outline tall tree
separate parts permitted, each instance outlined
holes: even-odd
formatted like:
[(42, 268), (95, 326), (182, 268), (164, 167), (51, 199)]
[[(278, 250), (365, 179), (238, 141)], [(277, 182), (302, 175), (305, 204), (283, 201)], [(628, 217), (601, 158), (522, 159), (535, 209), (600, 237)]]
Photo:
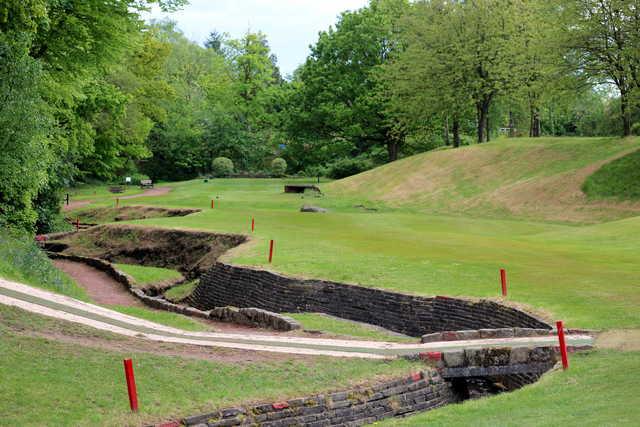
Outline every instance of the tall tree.
[(574, 49), (577, 68), (592, 78), (597, 83), (613, 83), (619, 92), (623, 135), (630, 135), (632, 131), (631, 117), (635, 99), (640, 88), (640, 21), (640, 0), (575, 0), (568, 10), (572, 15), (569, 21), (570, 46)]
[(396, 160), (404, 138), (391, 127), (385, 116), (385, 92), (379, 88), (375, 74), (377, 67), (387, 62), (399, 46), (397, 41), (395, 24), (408, 6), (408, 0), (372, 0), (369, 6), (355, 12), (344, 12), (335, 27), (321, 33), (318, 41), (312, 48), (311, 54), (299, 72), (301, 113), (296, 119), (293, 131), (295, 136), (303, 138), (313, 136), (334, 141), (347, 140), (354, 145), (355, 154), (366, 152), (375, 146), (386, 147), (389, 161)]

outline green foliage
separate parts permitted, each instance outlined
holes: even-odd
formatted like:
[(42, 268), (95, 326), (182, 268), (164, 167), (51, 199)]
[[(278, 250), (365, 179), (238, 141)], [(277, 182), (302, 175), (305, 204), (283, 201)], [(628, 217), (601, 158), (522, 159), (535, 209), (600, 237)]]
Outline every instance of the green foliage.
[(287, 163), (284, 159), (280, 158), (276, 158), (272, 160), (271, 165), (271, 171), (275, 176), (280, 177), (284, 176), (286, 174), (287, 168)]
[(13, 226), (26, 230), (33, 230), (37, 217), (33, 202), (39, 192), (47, 183), (47, 172), (52, 159), (49, 136), (51, 131), (52, 120), (50, 111), (41, 94), (44, 75), (39, 63), (28, 56), (24, 44), (13, 40), (4, 33), (0, 33), (0, 153), (0, 226)]
[(589, 198), (595, 199), (612, 198), (623, 200), (640, 200), (640, 150), (639, 150), (608, 163), (603, 166), (593, 174), (587, 178), (583, 186), (583, 190)]
[(371, 160), (362, 158), (344, 158), (346, 159), (341, 159), (328, 166), (328, 177), (335, 179), (340, 179), (361, 173), (373, 167)]
[(36, 245), (33, 240), (25, 234), (11, 231), (5, 228), (0, 228), (0, 277), (33, 285), (55, 292), (87, 301), (86, 293), (80, 288), (63, 273), (54, 267), (49, 259)]
[(212, 171), (215, 177), (227, 177), (234, 172), (234, 167), (233, 162), (229, 159), (225, 157), (218, 157), (213, 160), (212, 165)]

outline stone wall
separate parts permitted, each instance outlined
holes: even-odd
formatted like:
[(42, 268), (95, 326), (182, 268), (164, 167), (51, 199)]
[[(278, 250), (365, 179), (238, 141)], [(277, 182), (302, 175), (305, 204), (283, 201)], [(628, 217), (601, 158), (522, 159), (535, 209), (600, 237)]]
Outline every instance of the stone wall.
[(187, 302), (202, 311), (222, 306), (255, 307), (276, 312), (320, 312), (343, 318), (377, 325), (393, 331), (417, 337), (432, 332), (522, 327), (527, 328), (552, 329), (549, 325), (529, 314), (517, 309), (486, 300), (476, 301), (443, 297), (420, 297), (371, 288), (326, 281), (296, 279), (265, 271), (229, 265), (218, 262), (202, 276), (199, 284)]
[(410, 376), (369, 387), (362, 387), (344, 391), (264, 404), (223, 409), (197, 416), (189, 417), (181, 421), (188, 426), (211, 427), (249, 425), (265, 427), (288, 426), (355, 426), (369, 424), (387, 418), (408, 415), (415, 412), (424, 411), (442, 406), (457, 401), (450, 385), (434, 370), (417, 373)]

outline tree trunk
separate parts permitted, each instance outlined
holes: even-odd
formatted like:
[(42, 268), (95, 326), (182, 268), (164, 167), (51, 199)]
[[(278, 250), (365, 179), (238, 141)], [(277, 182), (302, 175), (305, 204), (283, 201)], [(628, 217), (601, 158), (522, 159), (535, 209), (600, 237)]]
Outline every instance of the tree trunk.
[(512, 111), (509, 111), (509, 137), (511, 138), (515, 137), (515, 125)]
[(448, 120), (448, 116), (446, 116), (445, 119), (444, 131), (444, 135), (445, 145), (448, 146), (450, 145), (449, 125)]
[(486, 142), (489, 142), (490, 140), (490, 121), (488, 111), (485, 114), (486, 119), (485, 128), (486, 138)]
[(486, 97), (481, 101), (476, 103), (477, 113), (477, 140), (479, 144), (489, 140), (488, 131), (488, 116), (489, 108), (491, 100), (490, 97)]
[(389, 141), (388, 141), (387, 145), (388, 155), (388, 161), (391, 162), (396, 161), (398, 158), (399, 146), (400, 145), (398, 141), (394, 139)]
[(621, 91), (621, 113), (623, 124), (623, 134), (625, 137), (631, 135), (631, 121), (630, 112), (628, 106), (628, 95), (626, 91)]
[(530, 128), (529, 137), (541, 137), (541, 129), (540, 112), (537, 107), (531, 107), (530, 112), (531, 117), (530, 122)]
[(453, 125), (452, 129), (453, 133), (453, 144), (454, 148), (456, 148), (460, 147), (461, 143), (460, 136), (460, 128), (459, 121), (457, 117), (453, 117)]

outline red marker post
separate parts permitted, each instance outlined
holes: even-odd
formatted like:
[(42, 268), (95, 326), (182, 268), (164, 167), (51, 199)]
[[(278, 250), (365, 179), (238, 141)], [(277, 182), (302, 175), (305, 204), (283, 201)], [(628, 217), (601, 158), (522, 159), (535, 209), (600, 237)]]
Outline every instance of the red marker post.
[(255, 218), (252, 218), (251, 225), (251, 231), (254, 232), (255, 230)]
[(557, 321), (557, 330), (562, 361), (563, 369), (567, 370), (569, 366), (568, 360), (567, 349), (564, 332), (563, 323), (562, 321)]
[(136, 386), (133, 369), (132, 363), (132, 359), (124, 359), (124, 366), (127, 385), (127, 389), (128, 393), (131, 411), (136, 412), (138, 411), (138, 403)]
[(80, 225), (79, 216), (76, 220), (75, 227), (76, 225), (76, 231), (79, 231), (80, 227)]
[(501, 280), (502, 292), (502, 296), (505, 297), (507, 296), (507, 280), (506, 271), (505, 269), (501, 269), (500, 272)]
[(215, 205), (215, 202), (212, 198), (211, 203), (211, 209), (214, 209)]
[(269, 257), (269, 263), (272, 263), (274, 248), (274, 240), (270, 240)]

